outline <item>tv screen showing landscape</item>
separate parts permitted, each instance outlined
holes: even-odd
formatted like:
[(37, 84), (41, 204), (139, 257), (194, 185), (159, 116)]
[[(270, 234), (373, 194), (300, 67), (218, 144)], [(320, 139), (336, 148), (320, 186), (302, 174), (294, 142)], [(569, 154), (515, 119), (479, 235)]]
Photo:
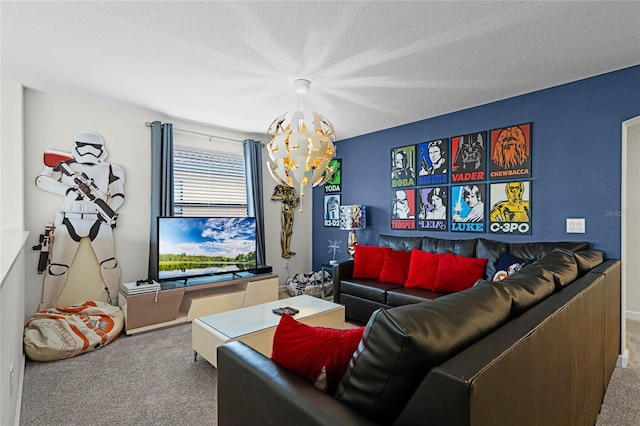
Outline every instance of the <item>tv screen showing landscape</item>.
[(158, 221), (158, 278), (162, 280), (236, 272), (255, 269), (257, 265), (256, 258), (256, 222), (254, 217), (224, 217), (160, 217)]

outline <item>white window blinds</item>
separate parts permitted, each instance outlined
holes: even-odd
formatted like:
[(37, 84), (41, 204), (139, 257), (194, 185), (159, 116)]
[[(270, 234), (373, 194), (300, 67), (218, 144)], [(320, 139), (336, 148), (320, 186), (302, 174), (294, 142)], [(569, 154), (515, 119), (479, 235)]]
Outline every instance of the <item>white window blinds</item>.
[(243, 156), (226, 153), (220, 153), (174, 146), (174, 210), (176, 216), (216, 216), (247, 217), (246, 182), (244, 160)]

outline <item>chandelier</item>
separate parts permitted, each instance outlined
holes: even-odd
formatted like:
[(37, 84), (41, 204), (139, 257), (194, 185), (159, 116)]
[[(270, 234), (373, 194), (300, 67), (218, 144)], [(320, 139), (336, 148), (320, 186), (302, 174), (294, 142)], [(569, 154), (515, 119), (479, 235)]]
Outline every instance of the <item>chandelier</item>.
[(335, 166), (329, 168), (329, 163), (335, 156), (335, 148), (333, 143), (335, 136), (332, 124), (323, 116), (313, 111), (313, 121), (308, 120), (302, 111), (302, 97), (309, 91), (310, 81), (305, 79), (296, 79), (294, 83), (295, 90), (300, 96), (300, 109), (293, 113), (288, 123), (285, 124), (287, 113), (283, 114), (274, 120), (270, 127), (268, 132), (272, 138), (267, 147), (271, 161), (267, 162), (271, 176), (279, 183), (294, 188), (298, 187), (301, 199), (300, 206), (302, 212), (302, 198), (304, 194), (304, 188), (310, 184), (314, 187), (325, 183), (333, 174)]

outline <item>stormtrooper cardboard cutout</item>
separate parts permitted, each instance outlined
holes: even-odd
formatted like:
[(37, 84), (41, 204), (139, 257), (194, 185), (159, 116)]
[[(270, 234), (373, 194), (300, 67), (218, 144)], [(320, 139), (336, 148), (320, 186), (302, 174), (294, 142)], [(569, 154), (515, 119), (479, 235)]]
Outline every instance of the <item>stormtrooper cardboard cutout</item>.
[(56, 214), (54, 225), (55, 237), (50, 246), (43, 291), (43, 296), (39, 309), (55, 307), (56, 300), (64, 286), (69, 268), (77, 251), (81, 238), (88, 237), (99, 264), (109, 302), (116, 306), (120, 280), (120, 269), (115, 256), (115, 250), (112, 231), (116, 223), (117, 211), (124, 202), (124, 172), (121, 167), (104, 161), (107, 156), (103, 137), (97, 132), (88, 130), (76, 133), (72, 154), (55, 151), (46, 151), (44, 155), (45, 168), (36, 179), (37, 188), (64, 196), (60, 212)]

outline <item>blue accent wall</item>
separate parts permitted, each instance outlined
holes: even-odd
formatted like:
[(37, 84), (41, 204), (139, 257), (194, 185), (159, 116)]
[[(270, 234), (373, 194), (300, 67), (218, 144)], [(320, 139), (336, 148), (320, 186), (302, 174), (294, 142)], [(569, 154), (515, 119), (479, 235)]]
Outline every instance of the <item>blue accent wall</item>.
[[(367, 209), (367, 228), (357, 231), (359, 244), (375, 245), (379, 234), (402, 235), (427, 235), (440, 238), (459, 239), (480, 237), (511, 242), (532, 241), (590, 241), (593, 248), (603, 250), (608, 258), (621, 258), (620, 192), (621, 188), (621, 123), (640, 114), (640, 65), (484, 105), (336, 142), (337, 158), (342, 158), (342, 181), (341, 204), (364, 204)], [(393, 148), (517, 124), (532, 122), (532, 177), (531, 181), (532, 235), (502, 235), (486, 233), (406, 231), (390, 229), (391, 164), (390, 153)], [(328, 248), (329, 239), (342, 241), (341, 252), (335, 257), (341, 261), (346, 258), (346, 243), (349, 232), (323, 226), (323, 186), (313, 189), (313, 270), (319, 270), (321, 264), (331, 258)], [(567, 217), (586, 218), (586, 234), (566, 234)]]

